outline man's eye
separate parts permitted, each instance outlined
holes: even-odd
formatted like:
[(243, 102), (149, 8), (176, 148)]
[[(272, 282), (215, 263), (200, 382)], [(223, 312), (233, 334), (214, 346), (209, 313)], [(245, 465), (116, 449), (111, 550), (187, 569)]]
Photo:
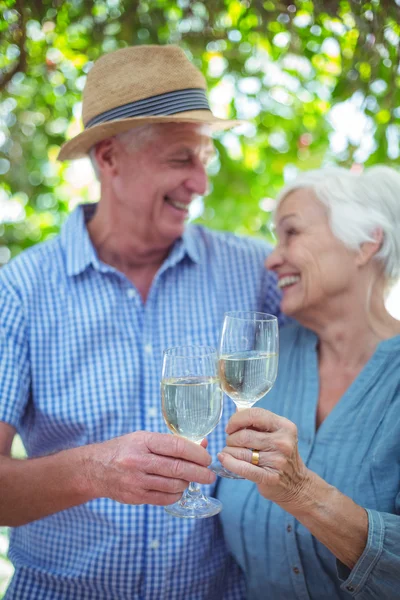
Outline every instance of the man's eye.
[(183, 158), (179, 159), (174, 159), (171, 161), (175, 164), (179, 164), (182, 165), (187, 164), (191, 161), (190, 160), (189, 158)]
[(297, 234), (297, 231), (293, 228), (291, 228), (287, 230), (286, 233), (287, 236), (292, 236)]

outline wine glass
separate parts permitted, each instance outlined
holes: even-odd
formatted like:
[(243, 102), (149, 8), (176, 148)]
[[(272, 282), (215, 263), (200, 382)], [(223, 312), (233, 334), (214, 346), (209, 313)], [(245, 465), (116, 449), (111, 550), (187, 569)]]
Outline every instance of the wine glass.
[[(226, 312), (220, 340), (219, 363), (219, 377), (222, 390), (233, 400), (239, 410), (250, 408), (259, 400), (270, 391), (276, 379), (278, 367), (279, 341), (278, 321), (275, 316), (264, 313), (251, 311)], [(218, 460), (212, 463), (210, 469), (220, 476), (235, 479), (244, 479), (224, 468)]]
[[(168, 349), (164, 351), (161, 387), (163, 416), (168, 427), (173, 433), (188, 439), (198, 444), (214, 429), (220, 420), (222, 412), (222, 396), (218, 376), (218, 362), (217, 353), (214, 348), (205, 346), (182, 346)], [(222, 508), (222, 504), (219, 500), (204, 496), (198, 483), (191, 483), (179, 501), (164, 508), (168, 513), (174, 516), (185, 518), (201, 518), (210, 517), (220, 512)]]

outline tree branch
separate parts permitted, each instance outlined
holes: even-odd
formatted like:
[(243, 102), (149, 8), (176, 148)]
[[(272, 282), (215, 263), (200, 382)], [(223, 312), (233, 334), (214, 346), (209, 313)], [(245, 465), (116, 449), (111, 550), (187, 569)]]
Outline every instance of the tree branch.
[(18, 27), (20, 34), (18, 42), (18, 47), (20, 52), (18, 60), (13, 67), (0, 78), (0, 91), (4, 90), (7, 85), (11, 80), (14, 75), (18, 72), (24, 72), (26, 67), (26, 53), (25, 49), (26, 33), (26, 21), (22, 3), (21, 0), (17, 0), (16, 5), (19, 14)]

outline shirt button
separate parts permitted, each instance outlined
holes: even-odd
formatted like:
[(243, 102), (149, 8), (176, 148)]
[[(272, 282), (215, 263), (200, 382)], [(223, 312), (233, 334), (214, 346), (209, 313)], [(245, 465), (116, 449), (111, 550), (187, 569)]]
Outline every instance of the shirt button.
[(354, 588), (355, 589), (352, 585), (348, 585), (347, 587), (346, 585), (346, 589), (350, 592), (354, 592)]
[(292, 530), (292, 527), (293, 526), (289, 525), (287, 527), (287, 531), (289, 534)]
[(155, 540), (157, 539), (151, 541), (150, 546), (151, 549), (155, 550), (159, 548), (160, 544), (159, 540)]
[(300, 572), (300, 571), (298, 567), (293, 567), (293, 571), (295, 574), (299, 574)]
[(152, 345), (150, 344), (146, 344), (144, 347), (144, 349), (147, 354), (151, 354), (153, 350)]
[(132, 299), (133, 298), (135, 297), (136, 293), (134, 289), (130, 288), (129, 290), (128, 288), (127, 294), (128, 298)]
[(147, 409), (147, 416), (151, 418), (153, 418), (157, 417), (159, 412), (157, 407), (151, 407)]

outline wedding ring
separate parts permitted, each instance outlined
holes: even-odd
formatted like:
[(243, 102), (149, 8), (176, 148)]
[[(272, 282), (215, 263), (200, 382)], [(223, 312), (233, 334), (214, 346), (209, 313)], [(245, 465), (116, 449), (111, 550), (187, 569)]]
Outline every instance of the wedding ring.
[(251, 449), (252, 455), (251, 460), (251, 464), (257, 466), (259, 465), (259, 461), (260, 455), (259, 451)]

